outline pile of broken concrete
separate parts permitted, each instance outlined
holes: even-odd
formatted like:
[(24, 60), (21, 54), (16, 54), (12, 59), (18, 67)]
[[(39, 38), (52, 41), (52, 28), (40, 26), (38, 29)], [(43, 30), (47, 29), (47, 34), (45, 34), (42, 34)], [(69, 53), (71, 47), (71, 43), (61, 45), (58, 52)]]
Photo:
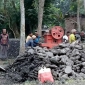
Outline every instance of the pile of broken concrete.
[(85, 79), (85, 50), (82, 44), (77, 45), (79, 44), (74, 45), (76, 44), (72, 44), (66, 43), (68, 44), (63, 43), (58, 46), (57, 46), (52, 49), (47, 49), (45, 46), (44, 48), (38, 47), (33, 48), (33, 49), (29, 47), (30, 48), (27, 48), (24, 54), (19, 56), (17, 56), (17, 58), (14, 63), (6, 68), (7, 72), (6, 73), (7, 76), (15, 82), (23, 82), (27, 80), (37, 80), (38, 76), (38, 72), (40, 67), (43, 66), (47, 66), (45, 67), (51, 68), (52, 73), (54, 80), (69, 79)]

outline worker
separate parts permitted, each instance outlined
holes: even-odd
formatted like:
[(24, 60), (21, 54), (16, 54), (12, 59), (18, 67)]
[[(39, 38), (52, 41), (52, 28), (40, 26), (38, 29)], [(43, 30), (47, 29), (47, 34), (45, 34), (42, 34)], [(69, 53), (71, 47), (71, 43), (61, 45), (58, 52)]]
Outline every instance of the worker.
[(68, 38), (69, 40), (70, 33), (68, 30), (67, 33)]
[(81, 37), (79, 33), (79, 32), (76, 31), (75, 34), (76, 41), (79, 43), (81, 42)]
[(33, 40), (33, 45), (34, 47), (39, 45), (40, 44), (39, 40), (40, 42), (40, 37), (36, 31), (35, 34), (36, 38), (34, 39)]
[(71, 30), (71, 33), (69, 37), (69, 43), (72, 43), (76, 41), (75, 35), (75, 31), (77, 30)]
[(9, 36), (5, 28), (4, 30), (3, 28), (2, 33), (0, 36), (0, 59), (2, 60), (6, 60), (7, 58), (7, 51), (9, 46), (8, 42), (9, 44)]
[(63, 40), (65, 43), (69, 42), (69, 38), (70, 32), (68, 32), (63, 36)]
[(66, 42), (64, 43), (68, 42), (68, 36), (65, 34), (63, 37), (63, 42)]
[(26, 40), (25, 47), (31, 46), (33, 49), (34, 45), (34, 42), (33, 41), (36, 37), (37, 36), (33, 35), (33, 33), (31, 33), (27, 36)]
[(33, 47), (33, 39), (32, 38), (33, 34), (31, 33), (27, 36), (25, 46), (26, 47), (30, 46)]
[(83, 31), (80, 32), (81, 40), (83, 43), (85, 40), (85, 32)]
[(26, 41), (26, 43), (31, 39), (33, 34), (31, 33), (27, 36)]

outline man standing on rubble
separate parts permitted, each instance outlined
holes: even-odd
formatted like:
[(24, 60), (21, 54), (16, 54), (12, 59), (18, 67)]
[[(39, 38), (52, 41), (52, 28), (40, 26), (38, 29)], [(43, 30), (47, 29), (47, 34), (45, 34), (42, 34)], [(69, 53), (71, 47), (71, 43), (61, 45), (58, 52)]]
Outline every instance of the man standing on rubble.
[(7, 59), (7, 52), (9, 45), (8, 46), (9, 38), (8, 34), (5, 28), (4, 30), (3, 28), (2, 33), (0, 36), (0, 59), (3, 60)]

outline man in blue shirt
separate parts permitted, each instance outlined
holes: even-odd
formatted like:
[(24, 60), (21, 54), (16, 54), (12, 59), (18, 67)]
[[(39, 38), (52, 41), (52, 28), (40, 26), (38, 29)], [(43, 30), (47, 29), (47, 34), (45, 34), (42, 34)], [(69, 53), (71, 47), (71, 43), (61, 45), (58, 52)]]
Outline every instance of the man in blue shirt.
[(36, 31), (35, 35), (36, 37), (33, 41), (33, 45), (34, 47), (39, 45), (40, 37)]

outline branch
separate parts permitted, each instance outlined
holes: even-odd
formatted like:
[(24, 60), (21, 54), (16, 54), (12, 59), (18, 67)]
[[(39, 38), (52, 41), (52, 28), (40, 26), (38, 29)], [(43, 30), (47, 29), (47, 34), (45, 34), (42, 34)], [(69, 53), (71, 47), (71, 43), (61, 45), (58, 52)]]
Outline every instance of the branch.
[(17, 9), (13, 0), (12, 0), (12, 4), (14, 9), (17, 11)]
[(15, 33), (11, 27), (10, 22), (10, 18), (9, 21), (9, 27), (12, 32), (13, 32), (14, 38), (16, 38), (16, 37)]

